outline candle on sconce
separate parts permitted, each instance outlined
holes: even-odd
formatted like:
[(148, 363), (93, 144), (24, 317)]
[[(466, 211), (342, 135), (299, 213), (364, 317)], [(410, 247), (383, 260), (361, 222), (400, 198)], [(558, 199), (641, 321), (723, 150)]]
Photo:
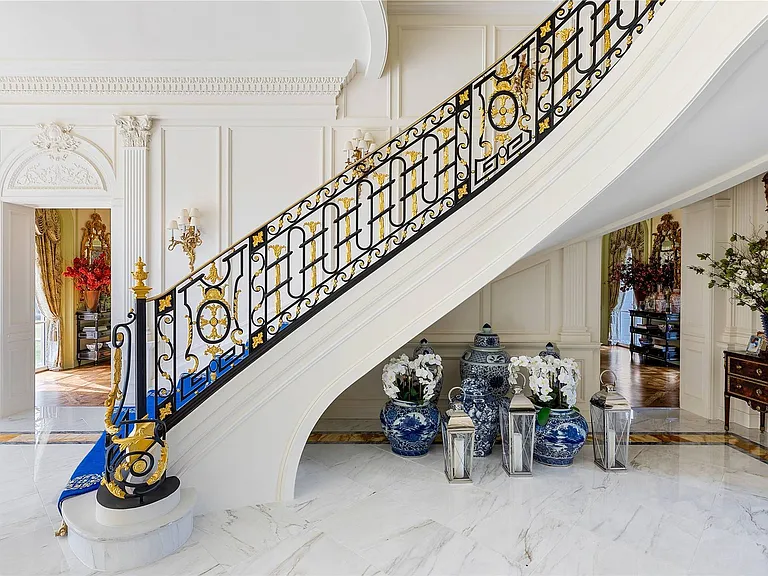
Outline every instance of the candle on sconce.
[(170, 220), (168, 228), (170, 230), (178, 230), (179, 228), (178, 223), (176, 219), (171, 219), (173, 220)]
[(192, 216), (191, 218), (190, 216), (190, 226), (193, 227), (197, 227), (197, 223), (198, 219), (196, 216)]
[(189, 216), (189, 212), (186, 208), (181, 210), (180, 217), (182, 224), (186, 224), (188, 222)]

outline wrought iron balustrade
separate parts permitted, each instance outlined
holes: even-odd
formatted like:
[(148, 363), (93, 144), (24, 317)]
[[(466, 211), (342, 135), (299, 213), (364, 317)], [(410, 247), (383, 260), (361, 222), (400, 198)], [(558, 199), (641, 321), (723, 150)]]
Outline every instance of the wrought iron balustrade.
[(148, 375), (145, 360), (137, 356), (136, 376), (138, 416), (145, 414), (172, 427), (225, 382), (354, 284), (489, 187), (553, 131), (602, 81), (653, 17), (660, 0), (564, 1), (550, 16), (493, 65), (407, 129), (257, 229), (167, 291), (150, 299), (137, 298), (136, 354), (146, 350), (143, 323), (147, 318), (156, 341)]

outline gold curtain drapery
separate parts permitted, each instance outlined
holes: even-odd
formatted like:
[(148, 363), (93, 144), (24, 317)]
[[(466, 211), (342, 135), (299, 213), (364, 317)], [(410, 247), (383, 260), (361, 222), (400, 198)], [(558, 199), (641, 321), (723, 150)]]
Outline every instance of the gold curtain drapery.
[(45, 364), (50, 369), (60, 369), (62, 364), (61, 313), (62, 275), (61, 238), (61, 224), (58, 212), (53, 209), (35, 209), (36, 276), (35, 289), (36, 300), (40, 310), (47, 320), (47, 342)]
[[(646, 226), (641, 222), (610, 233), (609, 238), (609, 269), (613, 269), (616, 264), (623, 261), (626, 255), (627, 249), (631, 249), (631, 252), (633, 260), (642, 260), (645, 252), (646, 238)], [(620, 291), (620, 283), (611, 281), (609, 285), (609, 310), (613, 311), (617, 304)]]

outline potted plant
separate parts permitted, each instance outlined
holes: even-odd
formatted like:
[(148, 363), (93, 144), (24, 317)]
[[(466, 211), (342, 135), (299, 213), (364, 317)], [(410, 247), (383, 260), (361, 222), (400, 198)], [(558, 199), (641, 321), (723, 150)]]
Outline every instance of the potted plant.
[(569, 466), (585, 442), (588, 430), (586, 421), (575, 406), (577, 397), (577, 388), (581, 378), (580, 372), (577, 362), (571, 358), (560, 359), (556, 354), (546, 353), (533, 357), (524, 356), (512, 357), (509, 365), (510, 376), (514, 378), (519, 371), (527, 370), (532, 399), (537, 411), (534, 447), (534, 459), (541, 463), (553, 466)]
[(92, 312), (96, 310), (98, 306), (100, 293), (104, 289), (109, 289), (111, 281), (111, 269), (106, 260), (106, 255), (102, 253), (90, 263), (87, 258), (74, 258), (72, 266), (68, 267), (63, 274), (63, 277), (74, 278), (75, 288), (83, 293), (87, 310)]
[(440, 423), (440, 414), (435, 401), (437, 387), (442, 378), (442, 362), (439, 355), (431, 353), (419, 353), (412, 359), (404, 354), (397, 358), (393, 358), (383, 367), (382, 380), (384, 391), (390, 399), (381, 411), (380, 417), (383, 433), (389, 439), (393, 453), (405, 456), (418, 456), (426, 454), (438, 431)]
[(697, 255), (699, 259), (708, 263), (708, 269), (697, 266), (688, 267), (698, 274), (706, 274), (710, 277), (709, 288), (718, 287), (731, 290), (731, 298), (739, 306), (745, 306), (761, 314), (763, 329), (768, 334), (768, 231), (764, 236), (754, 235), (749, 237), (736, 233), (731, 236), (730, 245), (726, 250), (722, 259), (716, 260), (708, 253), (701, 253)]

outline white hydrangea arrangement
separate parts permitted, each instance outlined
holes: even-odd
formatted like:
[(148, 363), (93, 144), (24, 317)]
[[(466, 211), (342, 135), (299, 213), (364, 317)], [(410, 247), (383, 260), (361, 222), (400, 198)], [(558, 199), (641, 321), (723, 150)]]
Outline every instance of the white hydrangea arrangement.
[(383, 368), (382, 379), (384, 392), (392, 399), (413, 402), (420, 404), (425, 403), (433, 399), (437, 385), (442, 377), (442, 358), (436, 354), (425, 353), (417, 355), (413, 360), (404, 354), (397, 358), (392, 358)]
[(543, 408), (539, 412), (539, 423), (543, 425), (549, 417), (550, 408), (559, 409), (575, 408), (577, 397), (577, 388), (581, 378), (579, 366), (574, 358), (561, 358), (551, 355), (531, 357), (525, 356), (511, 357), (509, 367), (510, 376), (513, 380), (517, 373), (522, 373), (522, 369), (526, 369), (529, 376), (528, 380), (534, 403)]

